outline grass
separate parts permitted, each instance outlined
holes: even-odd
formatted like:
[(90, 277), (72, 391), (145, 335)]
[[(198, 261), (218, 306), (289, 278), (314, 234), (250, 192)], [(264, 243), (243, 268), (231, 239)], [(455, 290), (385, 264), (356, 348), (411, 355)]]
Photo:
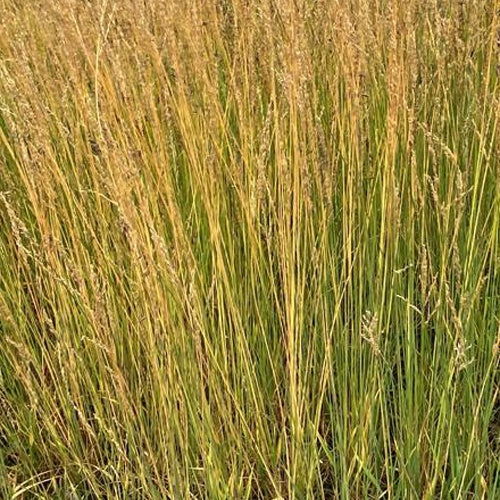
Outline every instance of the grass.
[(0, 497), (15, 499), (185, 498), (240, 499), (498, 498), (500, 494), (500, 413), (499, 398), (500, 308), (500, 5), (498, 0), (443, 1), (363, 0), (159, 0), (0, 2)]

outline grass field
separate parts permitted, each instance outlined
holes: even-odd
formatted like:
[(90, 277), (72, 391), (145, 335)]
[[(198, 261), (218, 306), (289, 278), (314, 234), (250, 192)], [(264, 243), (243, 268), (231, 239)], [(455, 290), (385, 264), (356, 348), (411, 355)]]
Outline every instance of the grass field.
[(500, 499), (500, 0), (0, 0), (0, 498), (4, 499), (492, 499)]

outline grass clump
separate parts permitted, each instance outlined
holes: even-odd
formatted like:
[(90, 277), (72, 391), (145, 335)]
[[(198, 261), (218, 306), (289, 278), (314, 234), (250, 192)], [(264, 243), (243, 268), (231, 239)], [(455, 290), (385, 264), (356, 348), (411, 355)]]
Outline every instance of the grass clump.
[(208, 498), (212, 499), (499, 498), (500, 206), (500, 3), (489, 0), (452, 1), (198, 0), (1, 2), (0, 25), (0, 497), (7, 498)]

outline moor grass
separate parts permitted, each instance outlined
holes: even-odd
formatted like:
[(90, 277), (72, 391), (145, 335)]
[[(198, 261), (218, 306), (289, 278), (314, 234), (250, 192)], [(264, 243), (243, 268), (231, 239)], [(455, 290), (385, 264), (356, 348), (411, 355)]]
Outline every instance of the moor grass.
[(431, 499), (500, 498), (500, 4), (497, 0), (0, 0), (0, 499), (90, 499)]

